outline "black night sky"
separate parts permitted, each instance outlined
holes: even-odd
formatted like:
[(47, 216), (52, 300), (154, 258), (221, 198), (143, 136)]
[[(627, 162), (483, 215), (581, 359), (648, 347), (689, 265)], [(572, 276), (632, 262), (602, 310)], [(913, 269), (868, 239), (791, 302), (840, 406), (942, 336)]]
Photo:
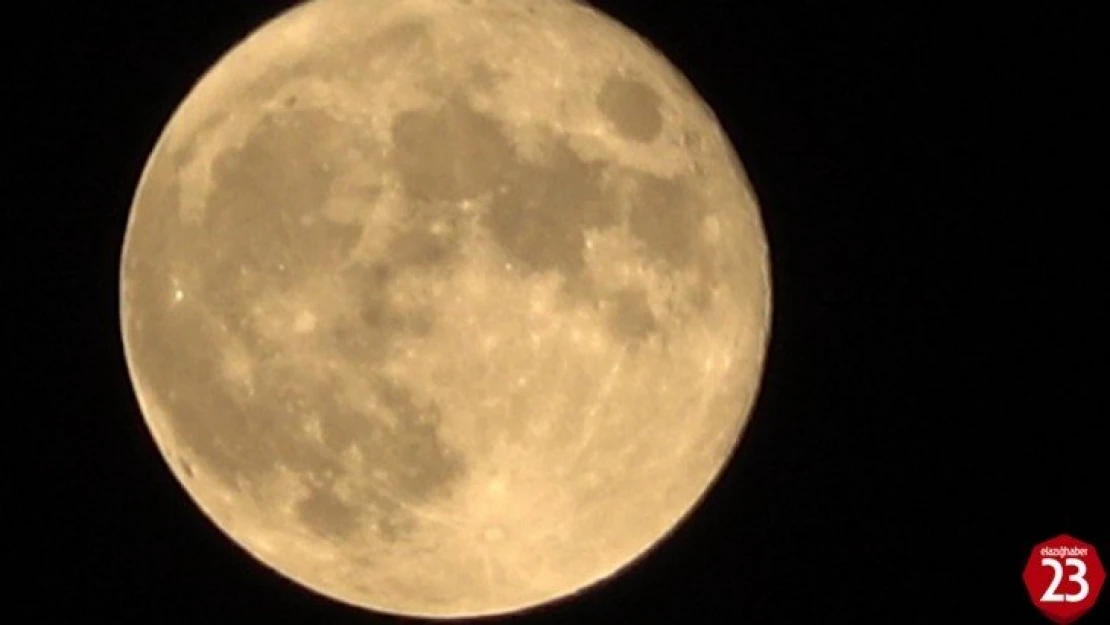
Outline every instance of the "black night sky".
[[(1034, 544), (1065, 532), (1093, 543), (1110, 559), (1110, 521), (1095, 511), (1106, 497), (1106, 446), (1094, 424), (1105, 419), (1104, 387), (1093, 381), (1095, 298), (1107, 280), (1085, 278), (1105, 196), (1091, 191), (1106, 151), (1092, 149), (1098, 74), (1079, 67), (1093, 56), (1094, 38), (1080, 32), (1093, 18), (1050, 5), (978, 11), (901, 3), (599, 1), (594, 4), (647, 37), (687, 74), (729, 132), (760, 200), (772, 254), (775, 312), (764, 387), (734, 460), (695, 513), (664, 543), (618, 577), (576, 598), (499, 621), (527, 624), (642, 623), (1045, 623), (1022, 586), (1021, 571)], [(170, 624), (317, 623), (370, 624), (405, 622), (332, 603), (272, 573), (226, 539), (192, 504), (157, 454), (131, 391), (119, 336), (117, 275), (127, 211), (144, 162), (164, 124), (195, 81), (229, 47), (291, 1), (58, 3), (10, 29), (44, 35), (16, 45), (15, 71), (35, 96), (26, 158), (37, 187), (32, 253), (12, 274), (33, 277), (21, 327), (43, 337), (25, 360), (32, 380), (16, 392), (36, 396), (35, 434), (10, 446), (35, 451), (21, 478), (28, 497), (12, 511), (32, 525), (27, 581), (56, 599), (30, 601), (41, 623), (63, 618)], [(1082, 622), (1095, 623), (1110, 613), (1105, 597)]]

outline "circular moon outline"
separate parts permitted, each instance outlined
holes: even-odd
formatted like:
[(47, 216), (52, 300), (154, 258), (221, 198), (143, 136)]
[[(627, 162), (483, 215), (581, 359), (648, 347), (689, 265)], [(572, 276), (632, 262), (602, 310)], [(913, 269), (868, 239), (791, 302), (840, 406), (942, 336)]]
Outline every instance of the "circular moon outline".
[(758, 204), (735, 150), (714, 114), (676, 67), (645, 40), (594, 8), (568, 0), (313, 0), (286, 11), (237, 44), (197, 82), (166, 125), (141, 175), (127, 223), (120, 269), (121, 330), (127, 366), (143, 417), (162, 456), (191, 499), (233, 542), (282, 576), (333, 600), (379, 612), (430, 618), (487, 616), (526, 610), (564, 599), (617, 574), (661, 543), (697, 506), (732, 457), (755, 405), (771, 328), (770, 262)]

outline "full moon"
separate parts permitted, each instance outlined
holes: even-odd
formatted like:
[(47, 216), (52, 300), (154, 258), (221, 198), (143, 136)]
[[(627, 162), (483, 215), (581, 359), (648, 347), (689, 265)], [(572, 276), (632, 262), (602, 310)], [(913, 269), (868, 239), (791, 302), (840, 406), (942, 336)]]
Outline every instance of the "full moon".
[(515, 612), (566, 598), (622, 571), (662, 540), (697, 506), (734, 452), (758, 393), (770, 328), (771, 292), (767, 246), (759, 209), (738, 157), (715, 115), (680, 72), (654, 46), (594, 8), (567, 0), (314, 0), (281, 14), (238, 43), (201, 78), (168, 121), (141, 175), (124, 236), (120, 280), (122, 339), (134, 392), (154, 442), (192, 502), (234, 543), (280, 575), (336, 601), (384, 613), (445, 619)]

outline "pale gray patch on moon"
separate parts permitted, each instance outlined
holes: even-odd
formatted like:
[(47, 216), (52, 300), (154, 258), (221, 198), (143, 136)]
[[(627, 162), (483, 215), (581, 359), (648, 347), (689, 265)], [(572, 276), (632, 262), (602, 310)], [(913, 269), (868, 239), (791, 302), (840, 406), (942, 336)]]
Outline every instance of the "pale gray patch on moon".
[(433, 111), (407, 111), (398, 116), (393, 125), (394, 162), (400, 173), (407, 192), (412, 198), (454, 201), (475, 197), (493, 187), (500, 180), (502, 167), (514, 160), (512, 146), (501, 135), (496, 120), (476, 112), (456, 97)]
[(586, 7), (566, 3), (317, 0), (269, 24), (218, 64), (183, 104), (152, 154), (133, 203), (121, 270), (122, 323), (129, 367), (148, 425), (191, 497), (230, 537), (279, 572), (338, 600), (380, 610), (428, 617), (508, 612), (559, 598), (608, 576), (650, 547), (696, 505), (736, 444), (758, 385), (770, 314), (766, 251), (756, 206), (726, 138), (689, 86), (642, 42)]
[(637, 80), (612, 76), (607, 78), (597, 98), (597, 104), (599, 109), (621, 135), (639, 142), (649, 142), (657, 137), (663, 126), (663, 120), (659, 112), (660, 96), (647, 85)]
[(611, 309), (609, 317), (609, 328), (616, 334), (632, 340), (641, 340), (658, 329), (658, 323), (645, 293), (639, 290), (627, 289), (614, 294), (608, 303)]

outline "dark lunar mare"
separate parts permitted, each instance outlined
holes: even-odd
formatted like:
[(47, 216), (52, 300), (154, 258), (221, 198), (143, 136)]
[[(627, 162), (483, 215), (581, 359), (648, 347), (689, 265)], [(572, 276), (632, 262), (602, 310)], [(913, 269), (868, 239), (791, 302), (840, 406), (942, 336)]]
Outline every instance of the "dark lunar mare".
[[(445, 493), (466, 474), (463, 456), (440, 441), (436, 428), (442, 416), (437, 406), (419, 406), (411, 392), (382, 380), (375, 372), (394, 336), (427, 333), (431, 320), (391, 308), (387, 294), (396, 272), (428, 262), (425, 254), (412, 251), (416, 244), (399, 242), (393, 262), (338, 271), (360, 237), (360, 226), (320, 219), (335, 173), (346, 164), (335, 157), (353, 134), (323, 111), (282, 111), (262, 119), (240, 149), (223, 153), (213, 164), (213, 190), (200, 226), (182, 223), (177, 217), (180, 155), (157, 153), (137, 201), (125, 265), (130, 356), (144, 390), (165, 406), (175, 440), (196, 459), (184, 476), (201, 469), (227, 487), (252, 489), (272, 479), (278, 469), (309, 477), (310, 494), (296, 505), (303, 523), (324, 537), (340, 539), (372, 521), (387, 541), (400, 540), (416, 523), (393, 494), (415, 503)], [(259, 334), (249, 321), (251, 304), (267, 293), (281, 293), (316, 275), (338, 275), (360, 305), (357, 316), (328, 329), (324, 347), (367, 383), (373, 405), (354, 405), (343, 393), (343, 378), (321, 372), (311, 355)], [(335, 494), (335, 482), (344, 475), (341, 453), (352, 447), (384, 477), (355, 494), (357, 505), (349, 505)], [(221, 372), (225, 332), (244, 342), (253, 364), (253, 395), (247, 400)], [(187, 298), (173, 306), (168, 276), (182, 275)], [(322, 443), (316, 444), (305, 432), (305, 419), (318, 414)], [(374, 411), (387, 411), (389, 418), (375, 417)]]
[[(673, 180), (600, 161), (583, 159), (572, 149), (565, 134), (546, 128), (542, 157), (537, 163), (523, 160), (499, 120), (475, 109), (457, 95), (435, 109), (405, 111), (393, 124), (394, 163), (409, 196), (418, 201), (447, 204), (477, 197), (489, 197), (490, 205), (480, 222), (509, 262), (524, 276), (546, 272), (559, 273), (571, 304), (595, 305), (604, 300), (613, 311), (609, 318), (611, 331), (624, 338), (640, 340), (658, 329), (643, 291), (634, 288), (605, 293), (591, 280), (585, 264), (586, 231), (626, 226), (641, 243), (643, 252), (672, 271), (691, 270), (698, 274), (706, 269), (698, 243), (700, 223), (706, 212), (702, 199), (685, 180)], [(609, 113), (619, 120), (651, 116), (637, 99), (645, 85), (609, 80)], [(444, 254), (442, 250), (428, 249), (428, 256)], [(650, 127), (647, 121), (627, 122)], [(630, 198), (623, 189), (632, 189)]]

